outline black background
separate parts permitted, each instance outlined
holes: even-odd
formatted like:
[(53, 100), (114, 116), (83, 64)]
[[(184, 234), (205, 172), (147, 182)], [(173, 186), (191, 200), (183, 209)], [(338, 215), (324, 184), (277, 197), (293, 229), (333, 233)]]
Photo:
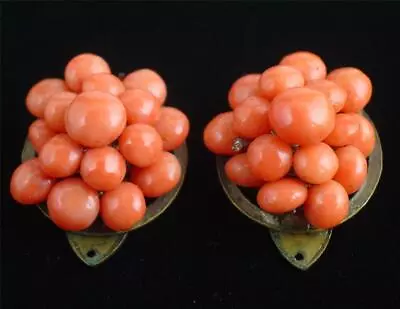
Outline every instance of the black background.
[[(2, 20), (2, 90), (1, 94), (2, 120), (2, 177), (1, 212), (2, 308), (122, 308), (282, 308), (320, 305), (326, 308), (349, 305), (373, 308), (400, 308), (400, 249), (399, 208), (396, 177), (398, 162), (394, 146), (398, 143), (399, 87), (399, 50), (398, 46), (400, 13), (396, 6), (365, 4), (285, 4), (279, 5), (232, 3), (174, 4), (124, 4), (77, 4), (73, 6), (42, 4), (4, 5)], [(260, 72), (279, 61), (283, 55), (300, 49), (312, 51), (322, 56), (330, 70), (340, 66), (354, 66), (360, 68), (371, 77), (374, 85), (373, 99), (367, 109), (380, 133), (384, 151), (384, 172), (378, 190), (368, 205), (357, 217), (335, 230), (330, 245), (319, 261), (305, 273), (292, 267), (281, 257), (270, 239), (266, 229), (246, 218), (230, 204), (218, 182), (213, 155), (204, 149), (201, 130), (214, 115), (227, 109), (227, 92), (231, 83), (245, 73)], [(125, 244), (117, 254), (99, 268), (91, 269), (80, 262), (69, 247), (63, 232), (59, 230), (34, 207), (22, 207), (13, 202), (8, 193), (8, 182), (13, 169), (19, 164), (20, 153), (28, 126), (33, 119), (25, 109), (24, 98), (31, 85), (45, 77), (61, 77), (65, 65), (70, 58), (81, 52), (91, 52), (101, 55), (110, 63), (114, 72), (129, 72), (137, 68), (149, 67), (158, 71), (168, 83), (168, 104), (182, 109), (191, 119), (188, 174), (180, 195), (164, 215), (151, 224), (130, 234)]]

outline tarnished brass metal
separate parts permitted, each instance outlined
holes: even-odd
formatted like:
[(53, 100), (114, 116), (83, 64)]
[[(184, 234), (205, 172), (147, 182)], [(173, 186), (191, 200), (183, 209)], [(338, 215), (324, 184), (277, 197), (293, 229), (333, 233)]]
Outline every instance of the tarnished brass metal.
[[(123, 243), (127, 236), (127, 232), (116, 232), (109, 229), (98, 219), (89, 229), (79, 232), (67, 232), (67, 236), (70, 244), (74, 251), (83, 262), (90, 266), (95, 266), (107, 260)], [(137, 229), (151, 222), (164, 212), (175, 199), (183, 184), (186, 172), (188, 160), (188, 153), (186, 144), (184, 144), (174, 152), (182, 168), (182, 176), (177, 186), (171, 191), (165, 195), (158, 198), (153, 201), (147, 206), (147, 210), (144, 218), (132, 227), (130, 231)], [(36, 156), (35, 152), (30, 142), (26, 139), (21, 157), (23, 162)], [(48, 215), (46, 204), (37, 205), (46, 217)]]
[[(220, 181), (226, 194), (234, 206), (238, 208), (241, 212), (254, 221), (271, 229), (271, 234), (275, 243), (284, 257), (295, 266), (304, 270), (311, 266), (320, 256), (328, 244), (330, 237), (330, 232), (314, 228), (307, 223), (301, 211), (297, 211), (282, 215), (273, 215), (262, 210), (248, 198), (244, 192), (227, 178), (224, 169), (224, 165), (228, 158), (224, 157), (217, 157), (217, 169)], [(360, 190), (351, 197), (350, 202), (350, 211), (348, 215), (342, 222), (343, 223), (351, 218), (359, 212), (367, 203), (373, 194), (378, 184), (382, 172), (383, 160), (382, 148), (379, 136), (375, 128), (376, 144), (374, 149), (368, 160), (368, 173), (366, 181)], [(293, 259), (294, 248), (305, 253), (305, 257), (301, 262)], [(363, 115), (371, 121), (367, 114), (363, 111)], [(286, 244), (296, 244), (295, 246)], [(316, 250), (317, 246), (321, 249)]]

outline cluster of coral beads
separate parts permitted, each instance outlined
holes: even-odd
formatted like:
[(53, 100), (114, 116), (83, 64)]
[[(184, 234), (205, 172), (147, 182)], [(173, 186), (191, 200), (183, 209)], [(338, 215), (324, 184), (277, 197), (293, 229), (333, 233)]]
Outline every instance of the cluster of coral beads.
[(88, 229), (100, 214), (105, 225), (116, 231), (128, 230), (144, 216), (146, 211), (146, 197), (153, 198), (166, 194), (178, 184), (182, 173), (180, 164), (174, 154), (170, 152), (183, 144), (189, 132), (189, 122), (185, 114), (175, 108), (163, 106), (167, 95), (167, 88), (162, 78), (154, 71), (147, 69), (137, 70), (129, 74), (122, 80), (112, 74), (108, 63), (102, 58), (93, 54), (80, 54), (69, 61), (65, 69), (64, 80), (55, 78), (44, 79), (33, 86), (26, 97), (26, 105), (29, 112), (37, 118), (29, 127), (28, 137), (38, 156), (21, 164), (14, 172), (11, 181), (10, 188), (13, 198), (20, 203), (27, 205), (47, 202), (49, 216), (56, 225), (65, 230), (76, 231)]
[[(327, 74), (326, 66), (320, 57), (310, 52), (296, 52), (284, 57), (278, 65), (269, 68), (261, 74), (251, 74), (241, 77), (233, 84), (227, 97), (232, 110), (218, 115), (206, 126), (204, 133), (204, 142), (209, 150), (219, 155), (233, 156), (225, 164), (225, 171), (230, 180), (240, 186), (259, 188), (257, 202), (261, 209), (274, 214), (283, 214), (304, 205), (304, 216), (312, 226), (325, 229), (334, 227), (342, 222), (349, 213), (349, 196), (360, 189), (367, 176), (367, 158), (375, 147), (375, 133), (373, 125), (360, 113), (371, 99), (372, 87), (370, 79), (359, 69), (348, 67), (338, 68)], [(231, 147), (235, 140), (241, 147)]]

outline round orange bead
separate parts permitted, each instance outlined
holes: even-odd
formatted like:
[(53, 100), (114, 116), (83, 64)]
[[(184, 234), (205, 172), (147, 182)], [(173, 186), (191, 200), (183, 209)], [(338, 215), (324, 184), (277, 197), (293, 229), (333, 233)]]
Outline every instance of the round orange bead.
[(185, 141), (189, 133), (189, 120), (185, 114), (176, 108), (170, 107), (162, 107), (159, 119), (155, 125), (155, 128), (160, 135), (163, 141), (163, 149), (167, 151), (175, 150), (182, 145)]
[(92, 149), (87, 150), (82, 159), (80, 170), (81, 178), (91, 187), (99, 191), (106, 191), (113, 190), (118, 187), (123, 180), (126, 174), (126, 162), (120, 153), (115, 149), (109, 146)]
[(286, 175), (290, 170), (292, 163), (292, 148), (278, 137), (270, 134), (266, 134), (256, 138), (255, 140), (250, 143), (247, 152), (247, 156), (250, 168), (256, 176), (266, 181), (275, 181)]
[(308, 192), (308, 196), (304, 204), (304, 215), (308, 222), (314, 227), (324, 229), (330, 229), (340, 224), (347, 216), (349, 212), (349, 199), (346, 191), (339, 183), (333, 180), (329, 181), (319, 185), (315, 185), (310, 188)]
[(203, 135), (203, 139), (206, 147), (212, 152), (219, 155), (234, 155), (232, 148), (233, 141), (237, 136), (233, 129), (233, 112), (226, 112), (220, 114), (216, 116), (209, 122), (205, 128)]
[(77, 94), (66, 91), (57, 93), (50, 97), (47, 103), (44, 113), (44, 119), (49, 127), (51, 129), (55, 132), (60, 133), (66, 133), (65, 126), (65, 113), (67, 109), (75, 98)]
[(293, 167), (296, 174), (301, 180), (311, 184), (320, 184), (332, 179), (337, 172), (339, 163), (336, 155), (330, 146), (324, 143), (317, 144), (300, 147), (294, 154), (293, 159)]
[(119, 97), (121, 101), (124, 105), (126, 110), (127, 118), (127, 123), (130, 124), (141, 123), (145, 124), (154, 125), (158, 120), (160, 116), (160, 105), (157, 99), (150, 93), (146, 91), (139, 89), (130, 89), (132, 90), (127, 90), (123, 93)]
[(357, 134), (353, 138), (351, 144), (359, 149), (363, 153), (366, 158), (371, 154), (375, 147), (376, 142), (375, 129), (371, 122), (361, 115), (357, 114), (355, 116), (358, 120), (359, 129)]
[(140, 89), (148, 92), (152, 94), (158, 101), (160, 105), (164, 104), (167, 94), (167, 88), (165, 83), (161, 76), (154, 71), (147, 69), (141, 69), (133, 72), (127, 75), (123, 81), (124, 85), (125, 85), (126, 89)]
[(105, 92), (111, 94), (115, 96), (119, 96), (121, 94), (125, 91), (125, 87), (122, 81), (117, 77), (111, 74), (107, 73), (99, 73), (90, 76), (82, 81), (82, 92), (93, 91), (98, 91)]
[(29, 112), (33, 115), (39, 118), (43, 118), (46, 105), (49, 98), (58, 92), (67, 91), (67, 87), (64, 81), (60, 79), (52, 78), (48, 78), (50, 79), (45, 79), (39, 82), (32, 87), (29, 91), (26, 98), (26, 105)]
[(89, 228), (98, 216), (99, 210), (99, 200), (97, 192), (91, 188), (79, 178), (68, 178), (54, 185), (48, 197), (47, 206), (50, 219), (60, 228), (69, 231), (79, 231)]
[(308, 145), (318, 143), (322, 141), (333, 131), (335, 124), (335, 113), (333, 108), (326, 98), (324, 94), (318, 91), (305, 88), (299, 88), (295, 89), (290, 89), (279, 95), (273, 100), (269, 114), (269, 118), (272, 128), (279, 137), (289, 144)]
[(262, 73), (259, 83), (259, 94), (269, 100), (271, 100), (279, 94), (283, 92), (288, 89), (300, 87), (304, 86), (305, 81), (301, 72), (293, 67), (281, 65), (277, 65), (269, 68)]
[(244, 138), (253, 139), (259, 136), (271, 132), (271, 127), (269, 121), (268, 112), (270, 108), (270, 103), (265, 99), (260, 97), (252, 96), (244, 100), (233, 112), (233, 129), (239, 136)]
[(305, 184), (298, 180), (293, 178), (284, 178), (277, 181), (264, 184), (258, 192), (257, 197), (257, 202), (260, 208), (270, 213), (277, 214), (282, 214), (293, 210), (297, 208), (302, 205), (305, 201), (307, 197), (307, 188)]
[(111, 229), (117, 231), (126, 231), (130, 229), (144, 217), (146, 210), (146, 203), (142, 192), (138, 186), (128, 182), (122, 182), (116, 189), (107, 192), (101, 197), (100, 204), (101, 205), (100, 212), (101, 217), (105, 225)]
[(75, 92), (81, 92), (82, 88), (82, 82), (86, 79), (92, 75), (100, 73), (111, 73), (111, 69), (105, 60), (99, 56), (93, 54), (87, 53), (77, 55), (77, 56), (70, 60), (65, 69), (64, 75), (66, 83), (71, 90)]
[(35, 149), (36, 153), (39, 153), (43, 146), (45, 144), (53, 137), (57, 134), (49, 128), (49, 127), (43, 119), (37, 119), (29, 126), (28, 133), (28, 139), (31, 143), (33, 148)]
[(43, 172), (38, 158), (34, 158), (23, 163), (13, 172), (10, 183), (10, 191), (13, 198), (15, 200), (19, 203), (25, 205), (31, 205), (40, 203), (45, 201), (55, 181)]
[(234, 82), (231, 87), (228, 93), (228, 101), (231, 108), (234, 109), (242, 103), (246, 99), (251, 96), (257, 95), (258, 91), (259, 81), (262, 74), (249, 74), (244, 76), (243, 76)]
[(162, 196), (172, 190), (179, 183), (182, 172), (181, 166), (174, 154), (164, 151), (157, 161), (153, 165), (143, 168), (136, 168), (132, 169), (131, 177), (131, 181), (141, 189), (145, 197), (153, 198)]
[(298, 70), (302, 73), (304, 78), (306, 82), (313, 80), (321, 80), (326, 78), (327, 72), (326, 66), (322, 59), (317, 55), (313, 53), (305, 51), (295, 52), (290, 54), (286, 56), (281, 60), (280, 64), (290, 66)]
[(65, 115), (65, 124), (66, 130), (70, 137), (78, 143), (87, 147), (102, 147), (110, 144), (117, 139), (124, 129), (126, 125), (126, 113), (123, 105), (118, 98), (110, 94), (98, 91), (80, 93), (69, 107)]
[(127, 127), (123, 132), (119, 139), (119, 149), (121, 153), (128, 162), (138, 167), (146, 167), (155, 163), (160, 157), (162, 155), (163, 147), (162, 139), (156, 130), (151, 126), (144, 124), (134, 124)]
[(358, 69), (349, 67), (344, 68), (340, 68), (333, 71), (327, 76), (327, 79), (333, 81), (347, 91), (347, 99), (342, 111), (346, 113), (353, 112), (358, 112), (362, 110), (369, 102), (371, 98), (372, 94), (372, 84), (368, 76)]
[(347, 94), (346, 90), (338, 85), (332, 81), (328, 80), (314, 80), (309, 82), (306, 86), (307, 88), (319, 91), (326, 95), (327, 99), (332, 105), (336, 113), (340, 112), (343, 108), (347, 99)]
[(343, 114), (341, 113), (336, 115), (335, 126), (334, 130), (327, 137), (324, 142), (331, 146), (335, 147), (339, 147), (351, 144), (353, 140), (357, 135), (359, 131), (359, 120), (357, 114), (349, 113), (351, 114)]
[(357, 148), (353, 146), (349, 145), (344, 147), (343, 147), (336, 150), (336, 154), (338, 158), (339, 162), (339, 167), (334, 179), (342, 185), (348, 194), (352, 194), (359, 190), (365, 181), (367, 176), (368, 167), (367, 162), (362, 152)]
[(227, 176), (231, 181), (237, 185), (244, 187), (260, 187), (264, 184), (263, 180), (255, 176), (251, 170), (249, 165), (246, 153), (242, 153), (234, 156), (229, 159), (225, 164), (225, 172)]
[(76, 143), (66, 134), (59, 134), (50, 139), (43, 147), (39, 155), (39, 158), (43, 171), (51, 177), (60, 178), (70, 177), (78, 171), (83, 154), (81, 146)]

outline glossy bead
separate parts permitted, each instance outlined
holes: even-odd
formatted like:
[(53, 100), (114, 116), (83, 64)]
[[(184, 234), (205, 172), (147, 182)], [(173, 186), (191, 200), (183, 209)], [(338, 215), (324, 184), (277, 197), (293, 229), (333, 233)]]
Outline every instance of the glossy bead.
[(268, 112), (270, 108), (270, 103), (265, 99), (261, 97), (251, 96), (244, 100), (233, 112), (233, 129), (239, 136), (244, 138), (253, 139), (259, 136), (271, 132), (271, 127), (269, 121)]
[(119, 96), (121, 94), (125, 91), (125, 87), (122, 81), (117, 77), (111, 74), (107, 73), (99, 73), (90, 76), (82, 81), (82, 92), (93, 91), (98, 91), (105, 92), (111, 94), (115, 96)]
[(43, 119), (37, 119), (29, 126), (28, 131), (28, 139), (32, 145), (32, 146), (36, 152), (37, 153), (39, 153), (45, 143), (47, 143), (50, 139), (56, 135), (56, 133), (50, 129), (46, 123)]
[(97, 217), (99, 210), (99, 200), (97, 192), (91, 188), (79, 178), (69, 178), (55, 184), (48, 197), (47, 206), (50, 219), (59, 227), (64, 230), (71, 231), (80, 231), (89, 228)]
[(144, 124), (134, 124), (127, 127), (123, 132), (119, 139), (119, 150), (126, 160), (133, 165), (139, 167), (146, 167), (152, 165), (159, 159), (162, 154), (163, 146), (162, 139), (156, 130), (151, 126)]
[(135, 184), (140, 187), (145, 197), (153, 198), (162, 196), (175, 188), (181, 179), (182, 171), (180, 163), (172, 153), (167, 152), (163, 152), (157, 161), (153, 165), (143, 168), (136, 168), (132, 169), (131, 177), (131, 181)]
[(258, 90), (259, 80), (262, 74), (249, 74), (241, 77), (233, 83), (228, 93), (228, 101), (231, 108), (234, 109), (242, 103), (246, 99), (251, 96), (258, 95)]
[(347, 99), (345, 104), (341, 112), (348, 113), (353, 112), (355, 113), (361, 111), (369, 102), (371, 98), (372, 94), (372, 85), (371, 81), (368, 76), (358, 69), (349, 67), (337, 69), (328, 74), (327, 79), (333, 81), (347, 91)]
[(64, 72), (65, 80), (68, 86), (72, 91), (77, 92), (82, 92), (82, 82), (86, 79), (92, 75), (100, 73), (111, 73), (111, 69), (105, 60), (99, 56), (92, 54), (88, 53), (84, 53), (76, 56), (70, 60), (66, 67)]
[(185, 114), (177, 108), (171, 107), (162, 107), (161, 110), (159, 119), (155, 125), (155, 128), (160, 135), (163, 141), (163, 149), (166, 151), (171, 151), (176, 149), (182, 145), (185, 141), (189, 133), (189, 120)]
[(343, 147), (336, 150), (336, 154), (338, 158), (339, 162), (339, 167), (334, 179), (342, 185), (348, 194), (352, 194), (359, 190), (366, 180), (367, 174), (368, 169), (367, 162), (362, 152), (357, 148), (353, 146), (349, 145), (344, 147)]
[(305, 217), (310, 224), (316, 228), (327, 229), (332, 228), (338, 225), (346, 218), (349, 213), (349, 200), (348, 195), (343, 186), (333, 180), (329, 181), (319, 185), (315, 185), (309, 188), (307, 200), (304, 204), (304, 213)]
[(357, 114), (354, 116), (358, 119), (359, 129), (358, 133), (353, 137), (351, 144), (359, 149), (363, 153), (366, 158), (371, 154), (375, 147), (376, 142), (375, 129), (371, 122), (362, 115)]
[(113, 190), (119, 186), (123, 180), (126, 174), (126, 162), (120, 153), (115, 149), (109, 146), (92, 149), (87, 150), (82, 159), (80, 170), (81, 177), (89, 186), (99, 191), (106, 191)]
[(64, 81), (60, 79), (54, 78), (47, 78), (49, 79), (44, 79), (34, 85), (29, 91), (26, 98), (26, 105), (29, 112), (33, 115), (39, 118), (44, 118), (44, 112), (48, 99), (55, 94), (59, 92), (66, 91), (67, 87)]
[(72, 92), (64, 91), (55, 94), (48, 99), (46, 107), (44, 111), (44, 119), (49, 128), (55, 132), (60, 133), (66, 133), (65, 124), (65, 114), (67, 109), (75, 98), (76, 98), (76, 94)]
[(300, 179), (307, 183), (314, 184), (320, 184), (332, 179), (337, 172), (339, 163), (335, 153), (331, 147), (324, 143), (317, 144), (300, 147), (294, 154), (293, 159), (293, 167), (296, 174)]
[(42, 170), (49, 176), (57, 178), (62, 178), (71, 176), (78, 171), (83, 154), (81, 146), (76, 143), (66, 134), (59, 134), (50, 139), (43, 147), (39, 155), (39, 159), (41, 164)]
[(302, 73), (304, 78), (306, 82), (313, 80), (320, 80), (325, 79), (327, 73), (327, 69), (325, 64), (321, 58), (317, 55), (313, 53), (305, 51), (299, 51), (290, 54), (286, 56), (281, 60), (280, 64), (290, 66), (298, 70)]
[(126, 231), (130, 229), (144, 217), (146, 210), (146, 203), (142, 192), (139, 187), (129, 182), (122, 182), (116, 189), (107, 192), (101, 197), (100, 204), (101, 205), (100, 214), (103, 221), (106, 226), (115, 231)]
[(278, 96), (273, 100), (269, 113), (269, 118), (272, 128), (278, 136), (286, 142), (290, 144), (306, 145), (318, 143), (322, 141), (333, 131), (335, 124), (335, 113), (333, 108), (326, 98), (325, 95), (318, 91), (305, 88), (289, 89)]
[(160, 75), (154, 71), (149, 69), (139, 69), (127, 75), (123, 81), (124, 85), (125, 85), (126, 89), (140, 89), (148, 92), (152, 94), (158, 101), (160, 105), (164, 104), (167, 94), (167, 89), (166, 85), (164, 81)]
[(278, 137), (270, 134), (266, 134), (256, 138), (248, 147), (247, 154), (249, 165), (254, 175), (266, 181), (275, 181), (286, 175), (290, 170), (292, 163), (292, 148)]
[(258, 192), (257, 197), (257, 202), (261, 209), (270, 213), (277, 214), (282, 214), (293, 210), (297, 208), (302, 205), (305, 201), (307, 197), (307, 188), (305, 184), (298, 180), (293, 178), (284, 178), (277, 181), (264, 184)]
[(359, 120), (357, 114), (352, 113), (348, 114), (341, 113), (336, 115), (335, 126), (334, 130), (327, 137), (324, 142), (331, 146), (336, 147), (340, 147), (351, 144), (353, 140), (357, 135), (359, 131)]
[(73, 140), (87, 147), (102, 147), (110, 144), (117, 139), (124, 129), (126, 125), (126, 113), (123, 105), (118, 98), (107, 93), (96, 91), (80, 93), (68, 109), (65, 115), (65, 124), (67, 132)]
[(278, 65), (269, 68), (262, 73), (259, 83), (259, 94), (265, 98), (271, 100), (279, 94), (283, 92), (288, 89), (300, 87), (304, 86), (305, 81), (301, 72), (296, 69), (292, 67), (282, 65)]
[(160, 116), (160, 105), (157, 99), (150, 93), (146, 91), (139, 89), (130, 89), (132, 90), (127, 90), (123, 93), (119, 97), (124, 106), (126, 110), (127, 118), (127, 123), (130, 124), (141, 123), (150, 125), (154, 125), (158, 120)]
[(306, 87), (310, 89), (316, 90), (322, 92), (326, 96), (328, 100), (332, 105), (336, 113), (340, 112), (343, 108), (347, 99), (347, 94), (346, 90), (338, 85), (334, 82), (329, 80), (314, 80), (307, 83)]
[(232, 144), (234, 139), (238, 136), (233, 130), (233, 112), (225, 112), (216, 116), (207, 124), (203, 133), (203, 139), (206, 147), (212, 152), (219, 155), (233, 155)]
[(230, 158), (225, 164), (224, 170), (229, 180), (239, 186), (246, 187), (260, 187), (266, 182), (261, 179), (255, 176), (251, 170), (248, 161), (246, 153), (241, 153)]
[(39, 159), (35, 158), (24, 162), (13, 172), (10, 183), (10, 193), (14, 200), (23, 205), (32, 205), (41, 203), (45, 201), (55, 181), (43, 172), (40, 165)]

